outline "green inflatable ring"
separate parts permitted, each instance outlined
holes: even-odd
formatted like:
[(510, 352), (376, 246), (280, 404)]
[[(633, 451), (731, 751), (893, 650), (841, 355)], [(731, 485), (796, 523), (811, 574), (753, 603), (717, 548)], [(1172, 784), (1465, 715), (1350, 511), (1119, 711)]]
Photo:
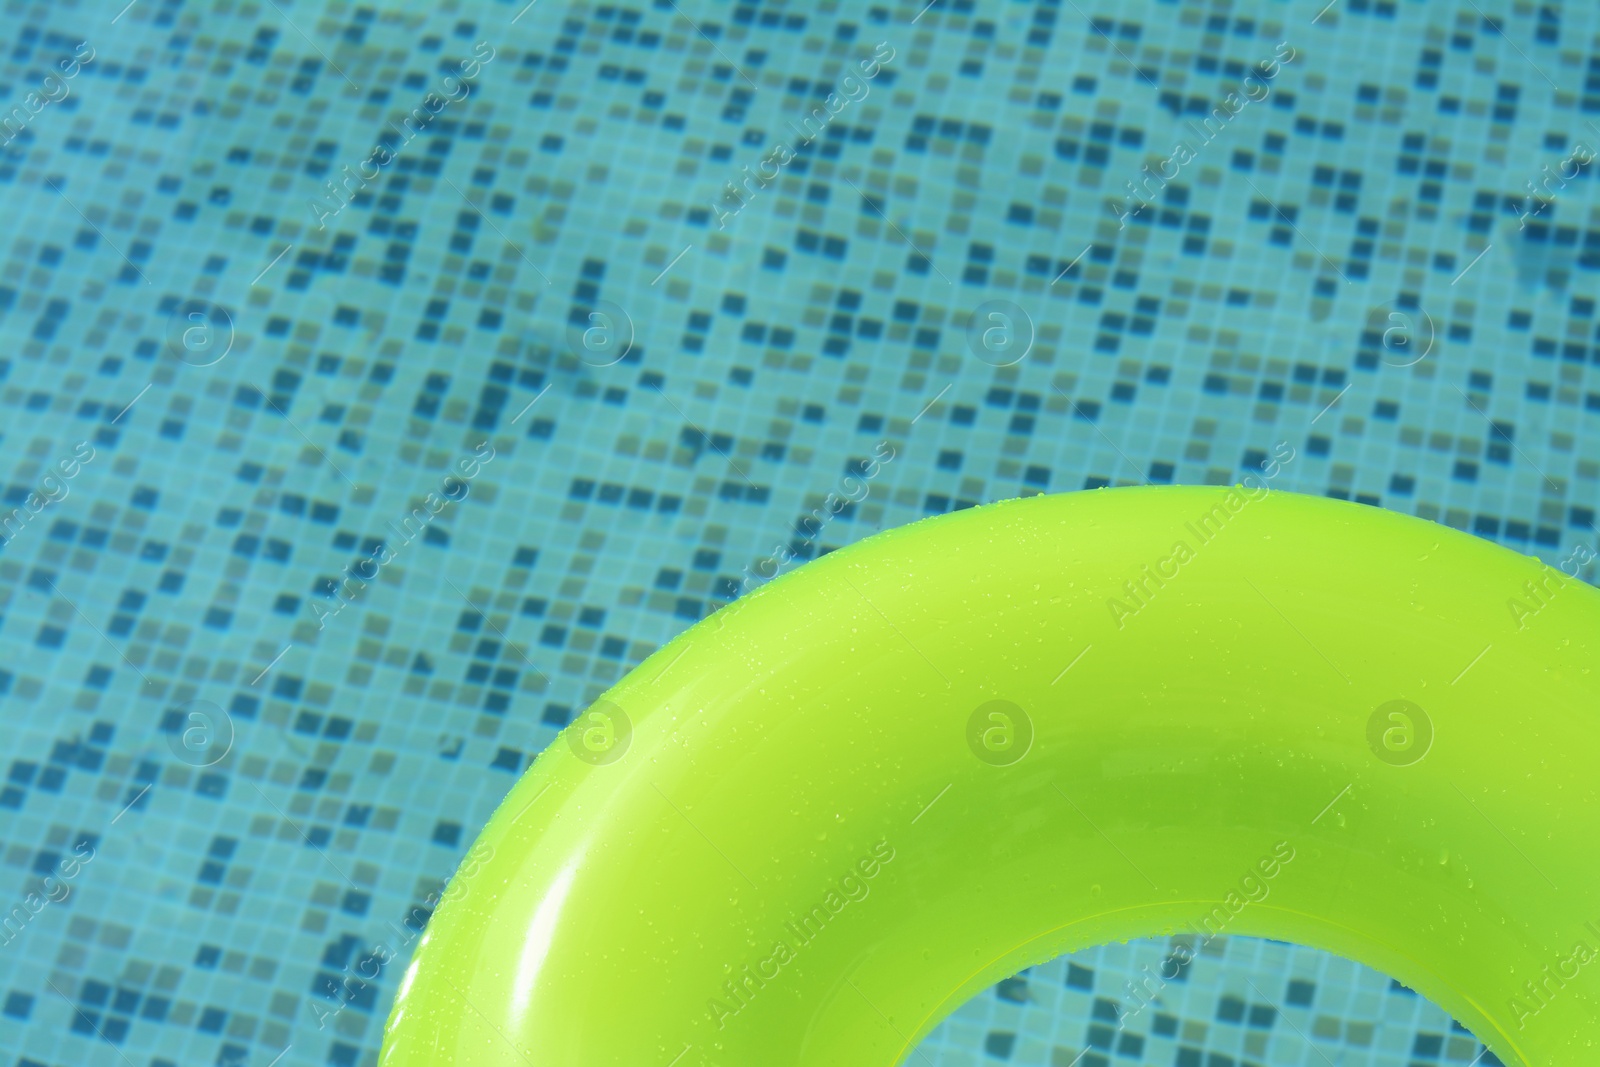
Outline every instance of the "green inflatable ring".
[(1226, 931), (1313, 945), (1378, 968), (1438, 1002), (1511, 1066), (1592, 1067), (1600, 1058), (1600, 593), (1558, 569), (1446, 528), (1374, 508), (1268, 490), (1255, 487), (1117, 489), (1009, 501), (893, 529), (817, 561), (727, 606), (654, 654), (583, 714), (534, 764), (489, 821), (419, 940), (385, 1030), (384, 1067), (884, 1067), (901, 1062), (943, 1017), (997, 979), (1077, 948), (1143, 936), (1183, 935), (1139, 996), (1153, 998), (1204, 940)]

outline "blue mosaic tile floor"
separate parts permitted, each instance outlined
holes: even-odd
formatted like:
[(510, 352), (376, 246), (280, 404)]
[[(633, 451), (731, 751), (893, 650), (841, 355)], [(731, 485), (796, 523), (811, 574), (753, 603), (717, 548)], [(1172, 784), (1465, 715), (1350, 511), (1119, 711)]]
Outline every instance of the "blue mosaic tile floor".
[[(1006, 496), (1148, 482), (1222, 483), (1275, 463), (1279, 486), (1413, 513), (1566, 565), (1590, 579), (1600, 452), (1599, 205), (1600, 11), (1588, 4), (1375, 0), (1195, 3), (1022, 0), (575, 3), (5, 0), (0, 30), (0, 218), (0, 737), (0, 852), (9, 923), (0, 937), (0, 1062), (19, 1065), (373, 1065), (399, 968), (367, 968), (374, 945), (397, 945), (518, 773), (584, 705), (670, 636), (764, 578), (883, 528)], [(1239, 1065), (1498, 1063), (1436, 1008), (1377, 974), (1316, 951), (1241, 938), (1215, 941), (1155, 1005), (1128, 1016), (1126, 985), (1165, 945), (1106, 946), (1035, 968), (970, 1003), (933, 1033), (915, 1058), (932, 1063)], [(867, 495), (830, 515), (826, 495), (870, 470)]]

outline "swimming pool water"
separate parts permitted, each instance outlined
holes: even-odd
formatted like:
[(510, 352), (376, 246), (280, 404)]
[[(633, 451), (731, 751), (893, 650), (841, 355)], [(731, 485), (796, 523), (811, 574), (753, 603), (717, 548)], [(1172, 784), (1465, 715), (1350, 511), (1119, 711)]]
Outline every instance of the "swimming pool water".
[[(1008, 496), (1140, 483), (1226, 483), (1276, 462), (1276, 486), (1412, 513), (1562, 563), (1592, 545), (1600, 461), (1600, 214), (1591, 159), (1600, 137), (1600, 29), (1592, 4), (1395, 0), (1182, 3), (1060, 0), (571, 3), (6, 0), (0, 32), (0, 200), (6, 233), (0, 282), (0, 721), (6, 761), (0, 817), (7, 927), (0, 950), (0, 1054), (22, 1065), (373, 1065), (400, 968), (369, 966), (370, 954), (450, 873), (516, 775), (584, 705), (660, 644), (762, 579), (886, 527)], [(1498, 1063), (1437, 1008), (1380, 975), (1308, 948), (1222, 939), (1119, 1030), (1129, 981), (1162, 957), (1164, 941), (1089, 949), (1000, 984), (939, 1026), (914, 1059), (935, 1064), (1162, 1065)], [(826, 497), (883, 455), (861, 499), (834, 513)]]

